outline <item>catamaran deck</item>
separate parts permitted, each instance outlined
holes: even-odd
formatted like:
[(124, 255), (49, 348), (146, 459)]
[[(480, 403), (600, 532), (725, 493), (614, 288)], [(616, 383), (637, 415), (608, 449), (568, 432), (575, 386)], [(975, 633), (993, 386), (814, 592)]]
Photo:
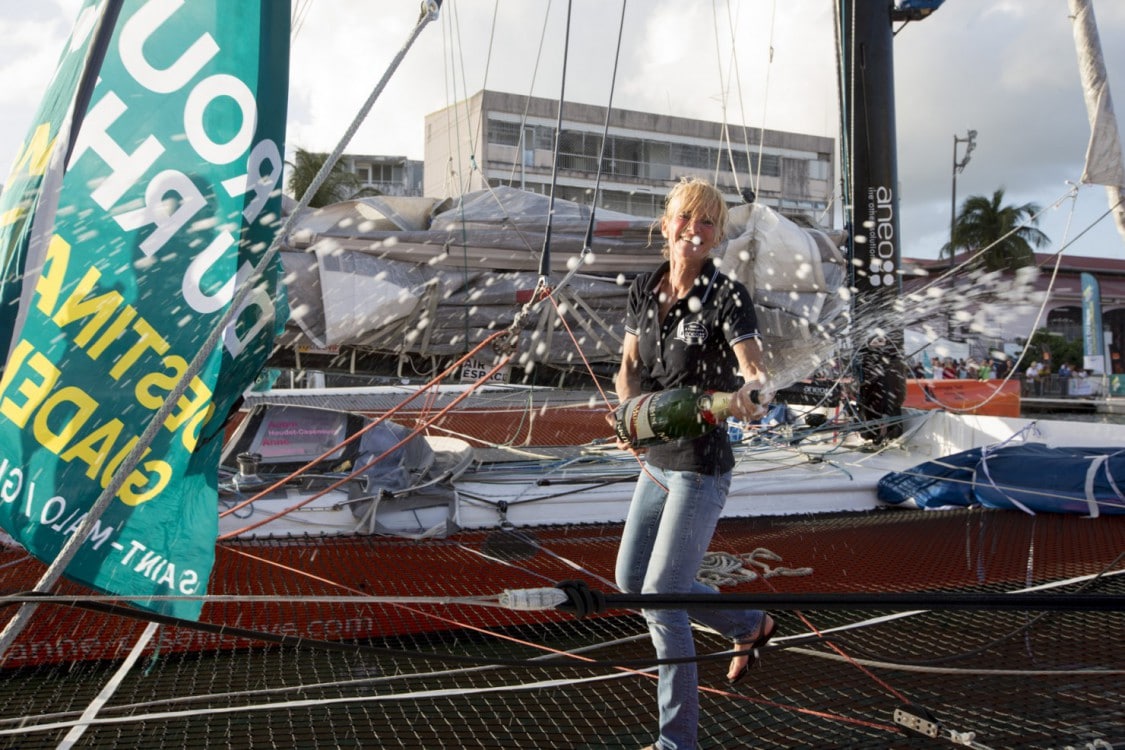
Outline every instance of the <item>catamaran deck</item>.
[[(149, 649), (130, 667), (125, 661), (145, 623), (62, 604), (41, 605), (36, 622), (41, 629), (41, 663), (6, 668), (0, 687), (0, 747), (57, 747), (76, 726), (89, 723), (75, 745), (104, 748), (188, 747), (637, 748), (654, 740), (652, 649), (642, 619), (632, 612), (611, 612), (582, 619), (551, 611), (531, 622), (503, 609), (472, 606), (462, 598), (578, 577), (607, 592), (620, 527), (608, 525), (469, 534), (428, 542), (370, 538), (244, 542), (220, 546), (218, 563), (233, 572), (214, 586), (216, 594), (262, 595), (270, 601), (215, 601), (204, 610), (204, 621), (222, 628), (206, 633), (186, 624), (161, 624)], [(724, 593), (915, 593), (920, 603), (910, 611), (818, 609), (776, 611), (781, 634), (749, 681), (735, 691), (725, 687), (726, 657), (707, 657), (701, 668), (702, 702), (701, 747), (919, 748), (939, 745), (894, 723), (894, 711), (907, 702), (930, 710), (948, 732), (975, 733), (976, 748), (1117, 747), (1125, 740), (1125, 616), (1120, 607), (1099, 611), (926, 610), (927, 594), (1011, 592), (1036, 587), (1042, 594), (1092, 593), (1125, 597), (1125, 517), (1028, 516), (1017, 511), (890, 511), (726, 520), (712, 543), (716, 575)], [(8, 593), (29, 588), (40, 566), (5, 555), (0, 580)], [(349, 636), (374, 620), (397, 624), (400, 634), (374, 638)], [(402, 596), (392, 601), (313, 602), (313, 594)], [(702, 631), (696, 640), (701, 655), (720, 653), (728, 644)], [(459, 593), (447, 603), (413, 603), (407, 595)], [(113, 643), (108, 659), (83, 660), (80, 650)], [(292, 637), (286, 644), (249, 639), (254, 629)]]

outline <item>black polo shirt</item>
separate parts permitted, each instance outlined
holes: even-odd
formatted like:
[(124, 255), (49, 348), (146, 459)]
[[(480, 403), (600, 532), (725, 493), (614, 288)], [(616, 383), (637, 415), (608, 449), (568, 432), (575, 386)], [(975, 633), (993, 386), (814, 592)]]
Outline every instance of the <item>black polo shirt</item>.
[[(658, 285), (669, 269), (668, 261), (654, 272), (637, 276), (630, 290), (625, 330), (637, 336), (640, 362), (640, 386), (643, 393), (688, 386), (703, 390), (734, 391), (742, 385), (737, 359), (732, 349), (734, 343), (760, 336), (752, 299), (745, 286), (720, 272), (713, 260), (708, 258), (688, 297), (675, 301), (662, 326), (659, 320)], [(718, 429), (700, 438), (653, 446), (648, 449), (648, 462), (667, 470), (721, 473), (732, 470), (734, 461), (725, 429)]]

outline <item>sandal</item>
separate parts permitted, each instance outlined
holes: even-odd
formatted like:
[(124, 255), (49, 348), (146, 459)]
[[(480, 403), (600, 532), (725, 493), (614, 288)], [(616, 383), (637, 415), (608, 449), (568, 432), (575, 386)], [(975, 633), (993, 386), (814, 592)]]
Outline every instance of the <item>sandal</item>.
[(758, 650), (764, 647), (774, 635), (777, 627), (776, 621), (767, 614), (764, 618), (761, 631), (755, 640), (735, 642), (739, 646), (747, 645), (750, 648), (740, 649), (739, 658), (744, 652), (747, 656), (747, 662), (734, 676), (728, 676), (728, 683), (733, 686), (742, 681), (759, 662)]

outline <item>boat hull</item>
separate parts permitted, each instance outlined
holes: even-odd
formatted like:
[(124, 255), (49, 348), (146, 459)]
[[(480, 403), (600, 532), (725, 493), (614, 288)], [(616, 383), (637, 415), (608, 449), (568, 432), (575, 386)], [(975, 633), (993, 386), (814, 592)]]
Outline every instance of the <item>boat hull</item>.
[[(356, 641), (424, 638), (461, 632), (506, 632), (514, 627), (555, 622), (572, 617), (559, 611), (519, 611), (457, 603), (461, 597), (492, 596), (506, 589), (535, 588), (578, 577), (604, 591), (610, 591), (621, 524), (603, 524), (534, 529), (463, 532), (445, 540), (412, 541), (379, 537), (295, 537), (220, 543), (209, 593), (216, 598), (205, 605), (201, 622), (226, 626), (225, 632), (206, 632), (185, 626), (164, 626), (145, 652), (212, 652), (261, 646), (267, 642), (234, 634), (246, 631), (321, 641)], [(1125, 546), (1125, 516), (1091, 519), (1062, 515), (1029, 516), (1018, 511), (986, 510), (921, 511), (886, 509), (869, 512), (722, 519), (710, 548), (715, 558), (740, 561), (738, 577), (718, 582), (721, 592), (804, 594), (952, 591), (976, 589), (1013, 590), (1038, 583), (1100, 572)], [(133, 648), (144, 627), (144, 621), (68, 606), (44, 604), (6, 654), (4, 668), (95, 659), (121, 659)], [(7, 593), (31, 589), (43, 567), (9, 548), (0, 555), (0, 584)], [(453, 598), (453, 602), (417, 602), (419, 596)], [(260, 596), (254, 601), (222, 601), (222, 596)], [(348, 601), (312, 601), (313, 597), (354, 597)], [(59, 593), (89, 593), (65, 583)]]

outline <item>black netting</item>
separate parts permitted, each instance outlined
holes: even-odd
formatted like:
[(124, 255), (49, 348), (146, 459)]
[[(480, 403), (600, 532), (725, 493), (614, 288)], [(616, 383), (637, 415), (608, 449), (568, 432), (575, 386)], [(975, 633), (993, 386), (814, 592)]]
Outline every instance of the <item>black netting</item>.
[[(655, 740), (655, 682), (651, 675), (603, 664), (650, 660), (653, 652), (639, 615), (615, 611), (579, 620), (559, 613), (519, 613), (458, 603), (308, 602), (301, 597), (336, 595), (471, 597), (577, 578), (607, 592), (620, 528), (601, 526), (537, 530), (513, 545), (495, 534), (473, 533), (441, 541), (311, 539), (231, 544), (219, 548), (212, 594), (270, 595), (272, 601), (208, 603), (203, 620), (228, 628), (219, 634), (164, 624), (134, 668), (118, 673), (146, 623), (67, 605), (43, 604), (5, 660), (0, 700), (0, 747), (57, 747), (84, 712), (93, 722), (75, 743), (79, 747), (637, 748)], [(1125, 740), (1125, 613), (1109, 611), (940, 610), (917, 612), (819, 610), (775, 612), (780, 634), (748, 680), (732, 691), (725, 686), (726, 658), (708, 659), (701, 668), (701, 748), (926, 748), (954, 744), (905, 731), (892, 718), (901, 705), (939, 720), (942, 734), (973, 732), (977, 746), (990, 748), (1119, 747)], [(1016, 511), (890, 512), (723, 521), (711, 549), (736, 555), (764, 547), (781, 560), (748, 555), (746, 567), (773, 574), (723, 589), (742, 593), (999, 592), (1049, 585), (1042, 593), (1123, 595), (1125, 519), (1025, 515)], [(8, 594), (31, 588), (43, 568), (10, 551), (0, 558), (0, 584)], [(249, 640), (236, 628), (333, 642), (336, 649), (301, 639), (282, 645)], [(696, 644), (704, 656), (729, 648), (720, 638), (700, 631)], [(116, 678), (121, 681), (98, 708), (98, 697)], [(482, 557), (485, 551), (508, 553), (507, 559)]]

